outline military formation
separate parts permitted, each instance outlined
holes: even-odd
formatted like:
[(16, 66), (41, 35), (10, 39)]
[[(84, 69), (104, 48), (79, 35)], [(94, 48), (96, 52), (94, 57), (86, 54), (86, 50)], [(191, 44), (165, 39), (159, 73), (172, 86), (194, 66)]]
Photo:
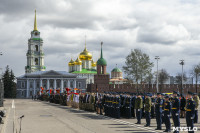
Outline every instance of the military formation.
[[(173, 94), (167, 95), (169, 94), (156, 93), (158, 94), (145, 93), (147, 94), (137, 93), (125, 93), (115, 92), (93, 93), (72, 94), (68, 95), (63, 94), (57, 95), (49, 95), (48, 97), (43, 95), (40, 99), (42, 100), (51, 101), (49, 102), (75, 107), (73, 108), (78, 108), (82, 110), (90, 111), (94, 112), (94, 110), (98, 114), (119, 119), (120, 118), (125, 118), (129, 119), (132, 118), (136, 118), (137, 120), (136, 124), (141, 124), (141, 119), (144, 118), (146, 119), (145, 127), (151, 127), (151, 119), (155, 117), (157, 126), (155, 130), (162, 130), (162, 124), (165, 124), (166, 130), (163, 132), (172, 132), (171, 124), (175, 128), (174, 133), (179, 133), (180, 125), (180, 118), (185, 118), (187, 126), (190, 130), (189, 132), (191, 133), (195, 132), (191, 130), (194, 128), (194, 123), (198, 123), (198, 118), (199, 98), (197, 94), (190, 92), (185, 96), (179, 95), (179, 93), (174, 90)], [(172, 119), (172, 124), (170, 119)]]

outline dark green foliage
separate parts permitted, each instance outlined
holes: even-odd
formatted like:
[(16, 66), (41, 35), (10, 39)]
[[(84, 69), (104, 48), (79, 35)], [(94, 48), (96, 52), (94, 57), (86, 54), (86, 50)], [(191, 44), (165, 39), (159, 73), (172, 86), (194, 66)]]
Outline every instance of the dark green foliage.
[(13, 71), (9, 69), (9, 66), (7, 66), (4, 74), (3, 75), (4, 89), (4, 97), (7, 98), (15, 98), (16, 96), (16, 83), (13, 81), (15, 81), (15, 77)]

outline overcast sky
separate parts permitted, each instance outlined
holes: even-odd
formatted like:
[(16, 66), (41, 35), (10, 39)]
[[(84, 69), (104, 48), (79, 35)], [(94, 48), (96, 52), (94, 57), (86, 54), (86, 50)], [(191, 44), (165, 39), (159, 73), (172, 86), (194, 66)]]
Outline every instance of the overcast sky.
[[(125, 57), (129, 54), (131, 49), (139, 48), (150, 56), (151, 60), (156, 63), (154, 57), (160, 55), (159, 67), (167, 70), (171, 75), (175, 75), (182, 70), (179, 64), (179, 59), (185, 59), (185, 64), (184, 69), (188, 74), (193, 66), (200, 62), (200, 0), (70, 0), (72, 1), (64, 0), (0, 0), (0, 51), (4, 54), (0, 58), (0, 67), (4, 69), (7, 64), (12, 68), (16, 76), (24, 75), (26, 63), (26, 54), (28, 47), (28, 40), (30, 37), (30, 33), (33, 29), (34, 21), (34, 10), (37, 9), (37, 20), (38, 28), (44, 41), (43, 47), (45, 54), (45, 65), (48, 70), (63, 70), (68, 71), (68, 63), (71, 57), (75, 59), (84, 48), (85, 34), (87, 37), (87, 48), (93, 55), (95, 61), (99, 58), (100, 52), (100, 42), (103, 41), (104, 58), (107, 60), (109, 73), (117, 63), (120, 68), (124, 65)], [(152, 70), (156, 70), (155, 66)]]

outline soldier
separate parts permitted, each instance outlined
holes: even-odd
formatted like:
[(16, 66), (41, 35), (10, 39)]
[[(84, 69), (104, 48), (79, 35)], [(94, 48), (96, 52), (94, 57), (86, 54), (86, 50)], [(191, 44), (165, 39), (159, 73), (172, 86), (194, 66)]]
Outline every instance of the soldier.
[(149, 96), (151, 95), (147, 94), (146, 93), (145, 100), (144, 108), (145, 112), (146, 122), (145, 128), (146, 127), (150, 126), (150, 121), (151, 123), (150, 119), (151, 119), (150, 115), (151, 111), (151, 98)]
[[(186, 105), (186, 119), (187, 127), (191, 129), (188, 130), (193, 130), (194, 124), (195, 110), (195, 103), (192, 97), (192, 93), (190, 92), (189, 91), (187, 97), (188, 97)], [(194, 133), (194, 131), (188, 131), (188, 133)]]
[(125, 110), (126, 116), (125, 114), (126, 118), (130, 119), (128, 118), (131, 118), (132, 115), (131, 110), (131, 104), (132, 106), (131, 102), (132, 100), (130, 95), (128, 93), (127, 95), (125, 105)]
[(198, 115), (199, 101), (199, 96), (198, 98), (197, 93), (194, 93), (194, 97), (193, 98), (195, 102), (195, 112), (194, 123), (198, 123)]
[(165, 94), (163, 93), (161, 93), (161, 99), (163, 100), (162, 111), (162, 124), (164, 124), (164, 106), (165, 98)]
[(155, 116), (155, 103), (156, 99), (155, 101), (155, 95), (153, 95), (152, 97), (151, 95), (151, 100), (152, 104), (151, 109), (151, 118), (154, 118)]
[(143, 101), (141, 95), (142, 94), (138, 94), (138, 95), (135, 101), (135, 106), (137, 119), (137, 123), (134, 124), (141, 124), (142, 111), (143, 105)]
[(131, 109), (132, 117), (136, 118), (135, 117), (135, 101), (136, 97), (132, 94), (131, 100), (132, 98), (131, 102), (132, 106), (131, 104)]
[(167, 96), (165, 97), (164, 110), (164, 118), (166, 129), (164, 132), (171, 132), (171, 124), (170, 120), (171, 110), (171, 102), (169, 100), (169, 96)]
[(119, 119), (120, 117), (120, 110), (121, 104), (121, 100), (119, 95), (117, 95), (116, 98), (116, 102), (115, 109), (116, 117), (115, 118)]
[(162, 130), (161, 123), (162, 125), (162, 112), (163, 100), (161, 98), (161, 93), (157, 93), (157, 98), (155, 104), (155, 110), (156, 116), (157, 128), (154, 130)]
[(181, 114), (180, 112), (181, 118), (185, 118), (185, 112), (186, 100), (184, 96), (181, 97), (181, 103), (180, 101), (181, 105), (180, 103), (180, 108)]
[[(178, 97), (177, 96), (178, 93), (175, 91), (173, 91), (172, 107), (172, 118), (174, 123), (174, 127), (179, 128), (180, 126), (180, 116), (179, 118), (180, 112), (180, 101)], [(179, 131), (174, 131), (174, 133), (179, 133)]]

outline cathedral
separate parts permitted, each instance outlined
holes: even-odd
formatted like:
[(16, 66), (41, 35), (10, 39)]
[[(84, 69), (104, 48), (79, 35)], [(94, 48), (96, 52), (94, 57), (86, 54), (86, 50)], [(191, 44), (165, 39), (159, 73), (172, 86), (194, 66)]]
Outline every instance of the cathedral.
[(86, 45), (86, 41), (85, 43), (85, 47), (83, 51), (79, 55), (76, 59), (76, 60), (71, 59), (69, 63), (68, 64), (68, 69), (70, 70), (67, 70), (71, 73), (78, 75), (78, 77), (86, 78), (87, 79), (86, 82), (87, 84), (94, 83), (94, 75), (97, 74), (96, 65), (97, 65), (95, 61), (92, 58), (92, 54), (88, 51)]
[[(60, 93), (64, 93), (67, 87), (68, 88), (72, 90), (76, 88), (82, 90), (84, 93), (86, 86), (86, 78), (82, 77), (78, 77), (78, 75), (64, 71), (56, 71), (52, 70), (46, 71), (46, 66), (45, 68), (44, 64), (43, 39), (40, 37), (40, 33), (37, 28), (36, 12), (35, 10), (34, 27), (33, 31), (31, 31), (31, 36), (29, 40), (28, 41), (28, 50), (26, 54), (27, 60), (27, 64), (25, 67), (25, 74), (21, 76), (17, 77), (17, 98), (30, 98), (41, 93), (41, 87), (44, 88), (44, 92), (47, 93), (51, 88), (55, 93), (58, 89)], [(83, 53), (84, 54), (89, 55), (87, 56), (79, 56), (85, 59), (86, 60), (82, 62), (86, 64), (82, 67), (86, 70), (90, 69), (89, 64), (93, 64), (91, 62), (91, 54), (85, 49)], [(82, 63), (78, 58), (77, 60), (73, 66), (77, 66), (72, 68), (73, 72), (79, 71), (82, 66), (79, 66), (80, 62), (82, 65)]]

